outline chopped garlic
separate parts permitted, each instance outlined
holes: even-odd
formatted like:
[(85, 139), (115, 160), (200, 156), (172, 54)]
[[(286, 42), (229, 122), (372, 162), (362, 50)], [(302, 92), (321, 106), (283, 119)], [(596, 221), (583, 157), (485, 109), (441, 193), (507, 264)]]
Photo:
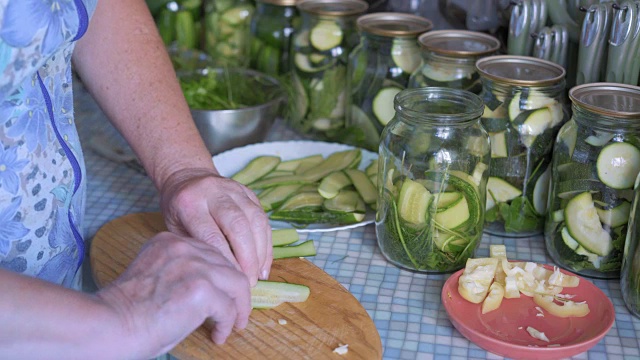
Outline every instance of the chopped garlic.
[(536, 269), (538, 265), (536, 263), (532, 262), (527, 262), (524, 269), (525, 271), (533, 274), (534, 269)]
[(526, 330), (531, 336), (537, 339), (548, 342), (550, 341), (547, 337), (544, 332), (541, 332), (530, 326), (528, 326)]
[(571, 299), (575, 297), (577, 295), (573, 294), (556, 294), (555, 296), (560, 299)]
[(348, 344), (340, 344), (338, 347), (333, 350), (333, 352), (338, 354), (341, 355), (347, 354), (348, 350)]
[(286, 325), (287, 323), (288, 322), (284, 319), (279, 319), (278, 322), (280, 325)]

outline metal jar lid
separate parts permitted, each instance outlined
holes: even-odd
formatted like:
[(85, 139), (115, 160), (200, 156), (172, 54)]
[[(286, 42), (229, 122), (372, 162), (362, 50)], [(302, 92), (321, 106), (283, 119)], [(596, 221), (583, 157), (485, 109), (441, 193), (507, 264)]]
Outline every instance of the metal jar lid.
[(628, 119), (633, 118), (640, 119), (640, 87), (618, 83), (589, 83), (573, 87), (569, 92), (569, 96), (572, 102), (576, 105), (598, 114), (612, 117)]
[(300, 1), (296, 0), (256, 0), (256, 2), (266, 3), (269, 4), (277, 6), (294, 6)]
[(362, 0), (303, 0), (297, 2), (297, 7), (300, 11), (317, 15), (339, 17), (358, 15), (367, 11), (369, 4)]
[(432, 52), (443, 55), (460, 57), (489, 55), (495, 53), (500, 47), (500, 41), (492, 35), (479, 32), (463, 30), (439, 30), (422, 34), (418, 39), (419, 43), (425, 49)]
[(510, 85), (527, 86), (547, 86), (556, 84), (563, 80), (566, 73), (563, 67), (553, 62), (533, 57), (526, 56), (504, 55), (496, 55), (483, 58), (476, 62), (476, 67), (481, 75), (492, 80)]
[(357, 25), (359, 30), (365, 32), (381, 36), (390, 37), (415, 37), (432, 29), (434, 24), (428, 19), (417, 15), (402, 13), (380, 12), (360, 16), (357, 20)]

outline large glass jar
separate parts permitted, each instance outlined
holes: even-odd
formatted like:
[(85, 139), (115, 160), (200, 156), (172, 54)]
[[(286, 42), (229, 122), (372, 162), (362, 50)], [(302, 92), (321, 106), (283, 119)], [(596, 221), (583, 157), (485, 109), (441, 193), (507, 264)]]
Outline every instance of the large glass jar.
[(475, 64), (480, 58), (495, 54), (500, 46), (499, 39), (484, 33), (462, 30), (440, 30), (423, 34), (417, 39), (423, 50), (423, 61), (419, 69), (412, 74), (409, 83), (409, 87), (424, 87), (428, 86), (445, 87), (467, 90), (479, 94), (482, 89), (482, 84)]
[(394, 115), (394, 96), (407, 87), (410, 75), (419, 65), (421, 61), (420, 49), (417, 43), (417, 36), (433, 28), (431, 22), (427, 19), (415, 15), (395, 13), (374, 13), (358, 17), (357, 26), (361, 35), (359, 45), (349, 54), (348, 75), (348, 88), (349, 94), (347, 112), (347, 123), (348, 131), (354, 134), (353, 144), (375, 151), (378, 147), (382, 130)]
[(288, 73), (290, 68), (291, 40), (296, 26), (299, 21), (299, 16), (296, 6), (297, 0), (256, 0), (256, 10), (251, 21), (251, 67), (261, 72), (271, 75), (276, 76)]
[(348, 54), (358, 44), (359, 40), (355, 22), (358, 16), (367, 10), (368, 4), (361, 0), (307, 0), (300, 2), (297, 6), (302, 18), (300, 27), (295, 29), (292, 52), (294, 66), (291, 72), (291, 89), (288, 114), (285, 118), (290, 126), (300, 133), (324, 140), (339, 142), (345, 142), (348, 136), (345, 132), (346, 87)]
[(476, 61), (483, 85), (481, 96), (486, 104), (481, 122), (491, 138), (491, 158), (490, 175), (487, 186), (487, 194), (485, 231), (491, 234), (515, 237), (531, 236), (543, 233), (547, 206), (553, 144), (558, 131), (568, 118), (568, 114), (565, 110), (565, 70), (555, 63), (531, 57), (511, 56), (489, 56)]
[(486, 187), (490, 157), (490, 145), (488, 135), (479, 122), (484, 106), (479, 96), (464, 90), (431, 87), (416, 89), (405, 89), (395, 97), (396, 114), (383, 131), (379, 149), (378, 193), (376, 223), (376, 233), (379, 246), (384, 256), (395, 265), (415, 271), (438, 273), (454, 271), (464, 267), (467, 259), (473, 255), (481, 240), (483, 227)]
[(573, 116), (560, 130), (554, 147), (551, 190), (545, 236), (546, 248), (555, 262), (566, 269), (588, 276), (603, 278), (615, 278), (619, 276), (631, 205), (634, 195), (633, 187), (640, 168), (640, 87), (609, 83), (591, 83), (573, 87), (568, 94), (572, 102)]
[(632, 314), (640, 318), (640, 222), (640, 209), (637, 208), (640, 206), (640, 173), (635, 181), (634, 188), (635, 193), (631, 208), (627, 233), (624, 247), (621, 271), (621, 291), (623, 299), (627, 307)]
[(250, 26), (251, 18), (255, 8), (251, 0), (208, 0), (205, 4), (204, 39), (204, 50), (218, 66), (239, 67), (246, 67), (249, 65), (250, 53)]

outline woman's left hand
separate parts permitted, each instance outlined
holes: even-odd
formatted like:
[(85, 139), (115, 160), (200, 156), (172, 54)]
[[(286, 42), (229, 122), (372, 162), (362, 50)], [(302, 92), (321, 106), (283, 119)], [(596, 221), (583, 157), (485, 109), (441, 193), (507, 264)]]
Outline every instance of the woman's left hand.
[(223, 177), (209, 169), (191, 169), (177, 171), (165, 181), (161, 190), (161, 205), (167, 227), (171, 231), (179, 234), (188, 235), (205, 242), (216, 248), (242, 271), (247, 275), (253, 287), (259, 279), (267, 279), (272, 261), (272, 250), (271, 229), (268, 218), (255, 194), (248, 188), (233, 180)]

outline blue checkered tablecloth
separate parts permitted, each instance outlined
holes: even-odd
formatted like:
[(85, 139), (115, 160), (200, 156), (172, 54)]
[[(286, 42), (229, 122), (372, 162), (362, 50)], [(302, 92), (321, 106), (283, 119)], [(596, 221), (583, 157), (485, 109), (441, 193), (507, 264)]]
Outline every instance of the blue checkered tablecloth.
[[(440, 299), (441, 288), (449, 275), (420, 274), (399, 269), (386, 261), (377, 247), (374, 225), (354, 229), (321, 233), (301, 233), (301, 239), (314, 239), (318, 254), (310, 260), (336, 279), (358, 299), (374, 321), (382, 341), (385, 359), (500, 359), (501, 357), (487, 352), (464, 338), (451, 324)], [(158, 211), (159, 198), (152, 183), (147, 177), (124, 165), (106, 159), (93, 152), (88, 144), (93, 136), (106, 136), (114, 143), (126, 146), (122, 138), (110, 124), (81, 85), (76, 85), (76, 117), (85, 152), (88, 180), (88, 195), (86, 205), (86, 238), (90, 240), (100, 227), (111, 220), (127, 214), (148, 211)], [(575, 357), (577, 359), (640, 359), (640, 319), (633, 317), (623, 303), (619, 282), (614, 280), (591, 280), (611, 299), (615, 307), (616, 321), (606, 336), (592, 349)], [(545, 251), (542, 237), (512, 239), (485, 235), (475, 256), (488, 256), (489, 244), (505, 244), (509, 258), (546, 263), (553, 263)], [(298, 139), (302, 138), (278, 121), (268, 135), (267, 141)], [(90, 278), (90, 269), (84, 269), (86, 291), (94, 291), (95, 287)]]

